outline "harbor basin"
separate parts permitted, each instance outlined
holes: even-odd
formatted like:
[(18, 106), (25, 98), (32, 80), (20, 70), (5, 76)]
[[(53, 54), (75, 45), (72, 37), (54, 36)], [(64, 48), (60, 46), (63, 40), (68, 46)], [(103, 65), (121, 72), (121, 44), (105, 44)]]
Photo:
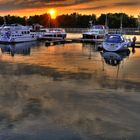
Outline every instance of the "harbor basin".
[[(23, 43), (12, 45), (8, 45), (0, 44), (0, 140), (94, 140), (140, 140), (140, 56), (140, 48), (131, 48), (125, 53), (114, 53), (122, 59), (114, 62), (106, 61), (102, 52), (97, 49), (99, 44), (79, 43), (63, 44), (46, 47), (44, 42), (34, 41), (36, 42)], [(81, 37), (81, 34), (68, 34), (68, 38)], [(136, 36), (138, 41), (140, 41), (140, 36)], [(131, 38), (134, 36), (128, 36)]]

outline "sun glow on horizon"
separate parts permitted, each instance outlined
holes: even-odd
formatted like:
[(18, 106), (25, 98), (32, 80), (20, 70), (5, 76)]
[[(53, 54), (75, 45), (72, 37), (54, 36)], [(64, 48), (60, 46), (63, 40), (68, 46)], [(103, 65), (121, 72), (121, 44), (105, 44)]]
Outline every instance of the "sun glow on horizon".
[(54, 18), (55, 20), (57, 12), (56, 9), (49, 9), (48, 12), (53, 20)]

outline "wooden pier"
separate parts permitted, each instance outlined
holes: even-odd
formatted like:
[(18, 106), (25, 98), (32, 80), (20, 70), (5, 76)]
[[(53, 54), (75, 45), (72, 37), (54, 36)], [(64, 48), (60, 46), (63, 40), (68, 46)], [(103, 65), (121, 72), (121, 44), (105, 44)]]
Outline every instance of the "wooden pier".
[[(46, 40), (45, 45), (48, 46), (57, 45), (71, 43), (91, 43), (95, 44), (96, 43), (100, 44), (105, 40), (103, 39), (90, 39), (76, 38), (68, 38), (64, 39), (60, 38), (55, 38), (57, 37), (53, 38), (49, 37), (50, 38), (43, 38)], [(140, 48), (140, 42), (136, 42), (136, 47), (139, 48)]]
[(64, 38), (60, 37), (42, 37), (37, 40), (42, 40), (47, 41), (45, 40), (49, 41), (62, 40)]
[[(90, 39), (76, 38), (72, 38), (71, 41), (73, 43), (79, 42), (80, 43), (101, 43), (105, 40), (103, 39)], [(68, 40), (70, 40), (69, 38)], [(66, 40), (67, 40), (67, 39), (66, 38)]]
[(48, 41), (46, 38), (46, 44), (45, 42), (46, 46), (56, 45), (70, 43), (102, 43), (103, 41), (103, 39), (90, 39), (76, 38), (68, 38), (64, 39), (60, 38), (62, 39), (54, 38), (56, 39), (50, 38), (48, 38)]

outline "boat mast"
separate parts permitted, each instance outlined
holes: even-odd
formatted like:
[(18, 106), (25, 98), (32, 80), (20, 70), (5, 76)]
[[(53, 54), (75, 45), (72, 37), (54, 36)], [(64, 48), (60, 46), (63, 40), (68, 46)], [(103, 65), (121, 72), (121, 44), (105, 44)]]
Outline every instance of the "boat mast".
[(4, 21), (4, 25), (6, 25), (6, 17), (4, 15), (3, 19)]
[(108, 22), (107, 13), (106, 15), (105, 23), (106, 29), (108, 26)]
[(121, 14), (120, 21), (120, 32), (122, 35), (123, 30), (122, 32), (123, 24), (122, 26), (123, 20), (123, 14)]

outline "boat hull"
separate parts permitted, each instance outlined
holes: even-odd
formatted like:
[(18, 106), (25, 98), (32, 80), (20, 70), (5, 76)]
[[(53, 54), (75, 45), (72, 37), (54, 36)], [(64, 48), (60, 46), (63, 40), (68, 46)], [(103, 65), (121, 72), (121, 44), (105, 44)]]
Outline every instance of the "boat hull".
[(105, 51), (114, 52), (127, 50), (129, 45), (128, 44), (127, 42), (119, 43), (109, 43), (103, 42), (103, 48)]
[(19, 38), (21, 37), (15, 38), (2, 38), (1, 36), (0, 40), (0, 43), (18, 43), (27, 42), (36, 41), (37, 39), (37, 37), (29, 36), (27, 37), (23, 37)]
[(38, 39), (42, 39), (53, 38), (60, 38), (65, 39), (67, 35), (68, 34), (61, 34), (63, 33), (58, 34), (52, 33), (48, 33), (46, 34), (40, 35)]

